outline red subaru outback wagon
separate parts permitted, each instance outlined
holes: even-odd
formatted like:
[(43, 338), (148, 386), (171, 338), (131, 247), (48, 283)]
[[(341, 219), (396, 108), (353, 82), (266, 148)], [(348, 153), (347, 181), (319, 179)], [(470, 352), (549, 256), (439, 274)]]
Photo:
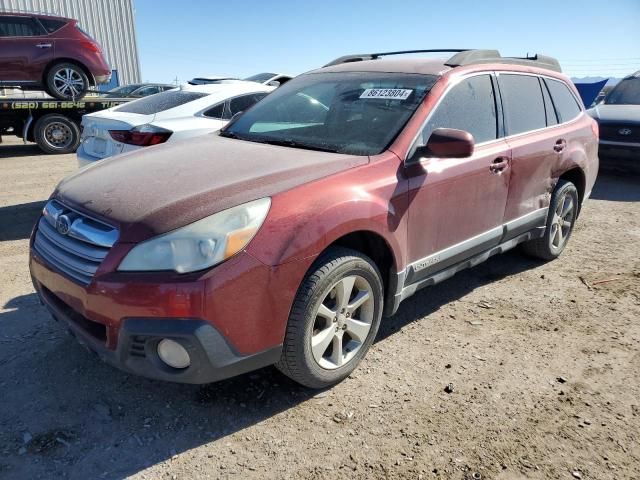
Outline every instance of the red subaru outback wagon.
[(198, 383), (213, 381), (272, 364), (303, 385), (320, 388), (341, 381), (358, 365), (374, 340), (383, 315), (393, 315), (402, 301), (421, 288), (445, 280), (457, 272), (521, 244), (523, 251), (549, 261), (565, 249), (584, 201), (588, 198), (597, 174), (597, 125), (585, 112), (576, 91), (555, 60), (541, 56), (525, 59), (502, 58), (497, 51), (460, 51), (447, 60), (381, 58), (389, 54), (347, 56), (290, 81), (235, 119), (221, 133), (123, 155), (77, 172), (59, 183), (32, 235), (30, 268), (36, 290), (55, 318), (65, 323), (80, 341), (106, 361), (129, 372), (163, 380)]
[(104, 58), (101, 48), (96, 41), (78, 27), (77, 20), (46, 15), (23, 13), (0, 12), (0, 86), (20, 87), (26, 90), (44, 90), (55, 98), (66, 100), (82, 98), (90, 86), (108, 82), (111, 76), (111, 70)]

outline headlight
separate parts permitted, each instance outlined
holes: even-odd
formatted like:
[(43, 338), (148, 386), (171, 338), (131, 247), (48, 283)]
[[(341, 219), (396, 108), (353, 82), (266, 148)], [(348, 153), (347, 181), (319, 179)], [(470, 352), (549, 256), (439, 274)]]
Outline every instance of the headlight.
[(119, 271), (150, 271), (173, 270), (179, 273), (185, 273), (205, 269), (222, 262), (242, 250), (252, 239), (258, 231), (267, 215), (271, 202), (270, 198), (263, 198), (222, 211), (186, 226), (143, 242), (132, 249), (118, 266)]

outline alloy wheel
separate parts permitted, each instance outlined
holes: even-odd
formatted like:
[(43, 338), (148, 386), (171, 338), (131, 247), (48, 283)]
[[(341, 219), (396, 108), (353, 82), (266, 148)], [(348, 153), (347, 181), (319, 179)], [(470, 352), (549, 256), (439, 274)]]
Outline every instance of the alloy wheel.
[(360, 276), (352, 275), (338, 280), (328, 291), (316, 311), (311, 338), (311, 349), (313, 357), (320, 367), (330, 370), (336, 369), (345, 365), (354, 358), (365, 342), (371, 329), (374, 315), (374, 296), (372, 287), (366, 279)]
[(566, 193), (559, 202), (554, 214), (551, 225), (551, 232), (550, 237), (552, 249), (562, 249), (570, 234), (574, 219), (574, 211), (575, 207), (573, 197)]
[(53, 78), (54, 88), (59, 94), (68, 98), (73, 98), (80, 97), (84, 89), (84, 82), (80, 73), (71, 68), (62, 68), (55, 73)]

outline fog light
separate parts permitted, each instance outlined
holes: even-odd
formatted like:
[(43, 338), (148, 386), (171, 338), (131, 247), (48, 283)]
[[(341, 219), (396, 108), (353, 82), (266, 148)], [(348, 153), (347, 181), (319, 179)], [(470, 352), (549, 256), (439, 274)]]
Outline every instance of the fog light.
[(160, 359), (168, 365), (174, 368), (179, 369), (187, 368), (190, 364), (190, 358), (186, 349), (179, 343), (170, 339), (163, 339), (158, 343), (157, 350)]

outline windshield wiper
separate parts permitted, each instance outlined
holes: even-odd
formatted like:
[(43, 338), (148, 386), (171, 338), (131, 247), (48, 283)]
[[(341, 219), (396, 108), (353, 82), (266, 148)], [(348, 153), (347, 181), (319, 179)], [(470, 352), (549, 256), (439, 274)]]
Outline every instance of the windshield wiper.
[(306, 144), (294, 141), (295, 140), (277, 139), (256, 139), (251, 141), (273, 145), (304, 149), (309, 150), (320, 151), (332, 153), (338, 153), (338, 150), (334, 148)]

